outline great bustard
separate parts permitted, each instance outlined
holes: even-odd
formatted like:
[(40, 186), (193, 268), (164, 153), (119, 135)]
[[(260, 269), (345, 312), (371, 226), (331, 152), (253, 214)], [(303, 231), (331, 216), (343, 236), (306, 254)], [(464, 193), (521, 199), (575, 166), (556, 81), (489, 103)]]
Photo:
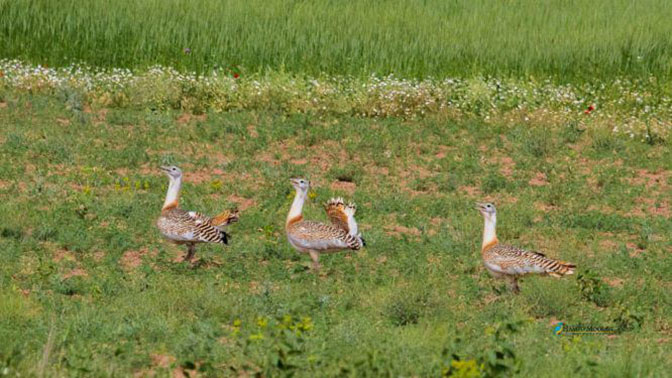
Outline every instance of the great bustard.
[(193, 211), (186, 211), (178, 207), (179, 194), (182, 182), (182, 172), (177, 166), (162, 166), (161, 168), (168, 176), (170, 181), (165, 201), (160, 216), (157, 221), (157, 226), (163, 236), (175, 244), (185, 244), (187, 248), (187, 254), (185, 260), (191, 261), (195, 252), (196, 243), (219, 243), (228, 244), (229, 235), (222, 229), (226, 226), (239, 220), (237, 210), (226, 211), (212, 218)]
[(477, 208), (483, 216), (485, 222), (481, 254), (486, 268), (494, 277), (508, 279), (513, 293), (519, 293), (518, 278), (527, 274), (546, 274), (556, 277), (573, 274), (576, 266), (570, 263), (549, 258), (542, 253), (524, 250), (512, 246), (499, 244), (496, 234), (496, 210), (494, 205), (490, 203), (477, 203)]
[(313, 261), (313, 270), (319, 270), (319, 255), (322, 253), (335, 252), (347, 249), (358, 250), (364, 246), (364, 241), (358, 230), (358, 226), (354, 218), (356, 209), (354, 204), (345, 205), (341, 198), (329, 200), (326, 205), (326, 212), (332, 224), (304, 220), (302, 214), (302, 208), (307, 197), (310, 183), (304, 179), (292, 179), (290, 180), (296, 191), (295, 197), (286, 220), (286, 230), (289, 243), (297, 250), (302, 253), (308, 253)]

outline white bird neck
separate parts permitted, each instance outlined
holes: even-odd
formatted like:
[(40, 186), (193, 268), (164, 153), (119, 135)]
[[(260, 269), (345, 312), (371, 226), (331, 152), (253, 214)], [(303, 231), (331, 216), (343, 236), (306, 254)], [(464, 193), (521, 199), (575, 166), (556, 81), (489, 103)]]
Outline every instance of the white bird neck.
[(181, 187), (181, 177), (176, 178), (170, 177), (170, 182), (164, 203), (163, 208), (164, 210), (176, 207), (178, 206), (179, 194)]
[(287, 225), (292, 221), (296, 221), (302, 217), (302, 209), (307, 196), (307, 193), (297, 190), (297, 191), (288, 215), (287, 218)]
[(483, 242), (482, 247), (484, 248), (489, 245), (495, 244), (498, 242), (496, 234), (496, 214), (484, 215), (484, 223)]

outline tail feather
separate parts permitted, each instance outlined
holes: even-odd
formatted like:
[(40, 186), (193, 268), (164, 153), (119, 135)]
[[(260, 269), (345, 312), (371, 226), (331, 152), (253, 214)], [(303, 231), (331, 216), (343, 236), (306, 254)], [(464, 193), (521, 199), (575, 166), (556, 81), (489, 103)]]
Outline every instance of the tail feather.
[(239, 220), (239, 211), (236, 209), (232, 210), (227, 210), (223, 212), (212, 218), (211, 222), (213, 226), (219, 227), (223, 227), (236, 222)]
[(558, 264), (553, 264), (553, 269), (549, 269), (547, 272), (550, 276), (555, 277), (561, 277), (565, 275), (570, 275), (574, 274), (575, 269), (576, 265), (568, 262), (562, 261), (554, 261)]
[(221, 238), (220, 242), (226, 245), (230, 244), (228, 243), (231, 236), (227, 233), (223, 231), (221, 233)]
[(330, 220), (333, 225), (349, 233), (349, 228), (348, 215), (346, 211), (346, 207), (342, 198), (333, 198), (328, 201), (325, 206), (325, 209)]
[(356, 210), (356, 206), (354, 203), (349, 203), (346, 207), (345, 209), (345, 213), (347, 216), (348, 231), (350, 235), (358, 235), (358, 225), (354, 217)]

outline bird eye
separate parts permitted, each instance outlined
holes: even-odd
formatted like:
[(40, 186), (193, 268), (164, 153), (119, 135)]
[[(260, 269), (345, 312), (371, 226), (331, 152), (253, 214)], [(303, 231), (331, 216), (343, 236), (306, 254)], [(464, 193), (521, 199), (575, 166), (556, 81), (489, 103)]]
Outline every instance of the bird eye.
[(173, 166), (172, 171), (176, 171), (176, 168), (174, 167)]

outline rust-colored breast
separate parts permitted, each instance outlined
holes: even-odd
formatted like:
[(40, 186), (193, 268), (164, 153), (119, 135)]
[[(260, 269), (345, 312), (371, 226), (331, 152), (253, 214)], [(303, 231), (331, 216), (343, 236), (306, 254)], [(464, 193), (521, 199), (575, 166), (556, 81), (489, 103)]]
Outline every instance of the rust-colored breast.
[(483, 255), (485, 254), (491, 249), (498, 244), (499, 244), (499, 242), (497, 238), (494, 239), (482, 247), (482, 251), (481, 251)]
[(287, 220), (286, 227), (287, 228), (291, 227), (290, 226), (302, 221), (303, 220), (303, 216), (301, 215), (299, 215)]
[(178, 207), (178, 202), (176, 201), (174, 201), (167, 204), (162, 208), (162, 212), (167, 211), (169, 211)]

